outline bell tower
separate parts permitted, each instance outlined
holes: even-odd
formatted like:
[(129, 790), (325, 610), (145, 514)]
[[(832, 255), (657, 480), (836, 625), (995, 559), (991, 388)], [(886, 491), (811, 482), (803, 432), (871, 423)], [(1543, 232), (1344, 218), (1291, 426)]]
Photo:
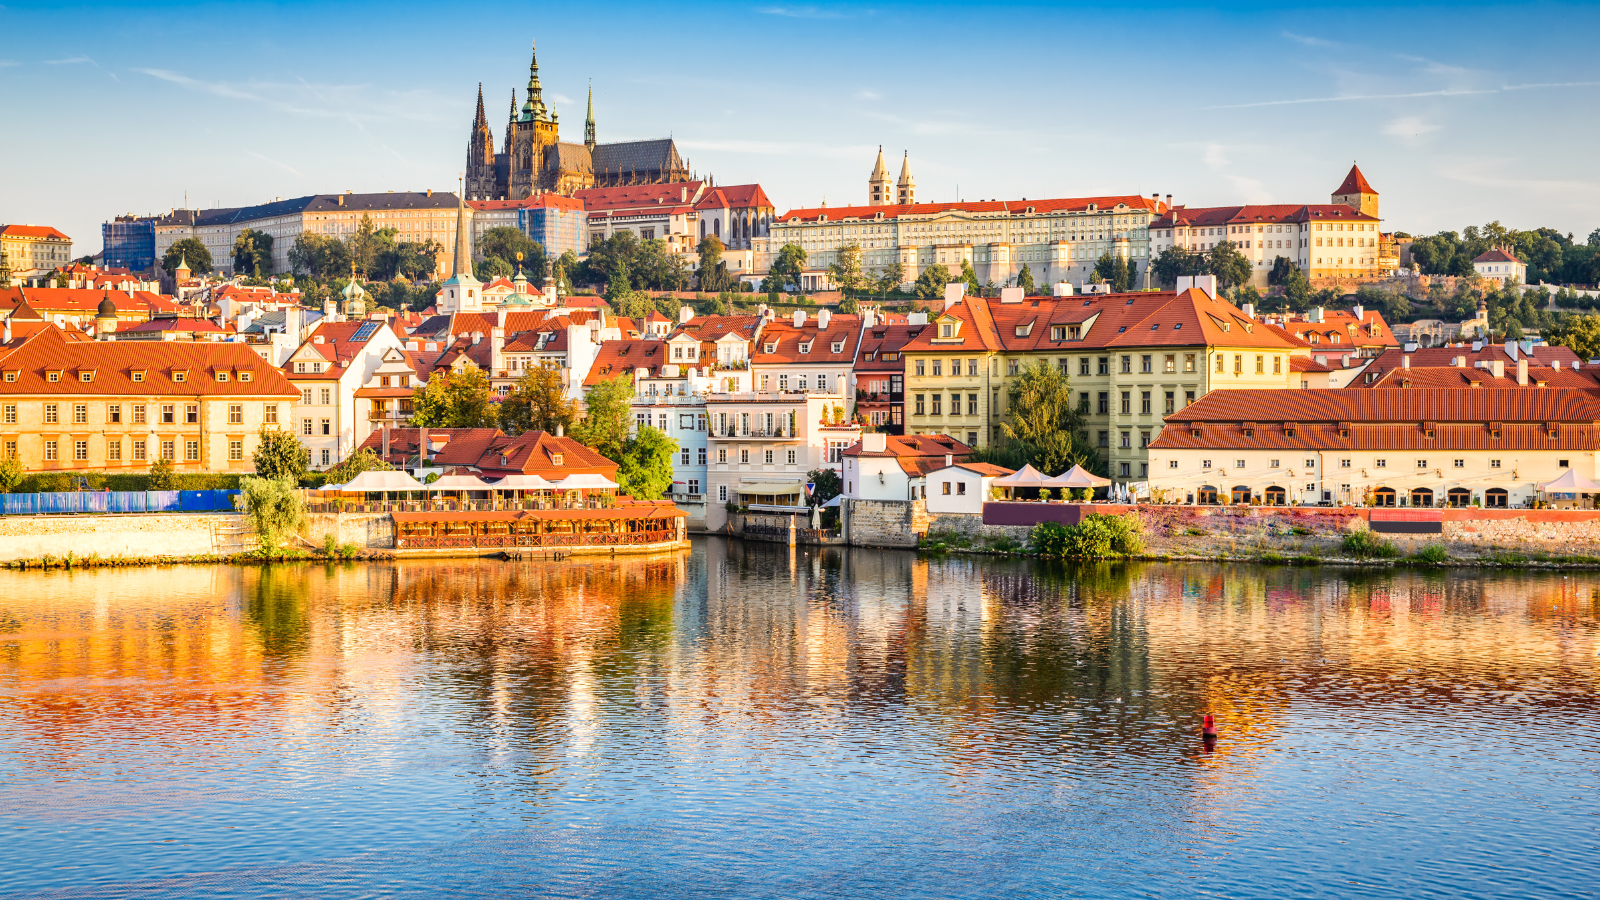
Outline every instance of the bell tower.
[(891, 205), (894, 201), (893, 189), (887, 172), (882, 149), (880, 144), (875, 166), (869, 179), (868, 206), (875, 206)]

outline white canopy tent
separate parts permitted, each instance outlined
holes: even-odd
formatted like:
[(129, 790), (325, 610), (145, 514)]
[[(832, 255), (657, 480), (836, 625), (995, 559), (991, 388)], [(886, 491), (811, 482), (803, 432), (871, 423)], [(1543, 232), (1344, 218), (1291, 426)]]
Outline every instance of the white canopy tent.
[(565, 477), (553, 485), (554, 489), (563, 490), (614, 489), (620, 485), (600, 475), (591, 473), (579, 473)]
[(444, 476), (432, 482), (426, 484), (426, 489), (430, 491), (480, 491), (492, 489), (496, 486), (490, 485), (473, 475), (452, 474)]
[(1555, 479), (1539, 486), (1539, 490), (1546, 493), (1576, 494), (1583, 493), (1600, 493), (1600, 484), (1584, 476), (1575, 469), (1569, 468)]
[(429, 490), (428, 487), (403, 471), (391, 470), (371, 470), (361, 473), (337, 489), (344, 492), (375, 492), (379, 493), (421, 491)]
[(1021, 469), (1010, 475), (997, 478), (993, 483), (998, 486), (1008, 488), (1036, 488), (1049, 486), (1050, 479), (1029, 464), (1025, 464)]
[(1106, 487), (1112, 484), (1110, 479), (1097, 476), (1078, 465), (1074, 465), (1071, 469), (1060, 475), (1047, 479), (1046, 486), (1054, 488), (1069, 488), (1074, 489)]
[(552, 490), (557, 488), (556, 484), (536, 475), (518, 473), (506, 476), (488, 487), (497, 490)]

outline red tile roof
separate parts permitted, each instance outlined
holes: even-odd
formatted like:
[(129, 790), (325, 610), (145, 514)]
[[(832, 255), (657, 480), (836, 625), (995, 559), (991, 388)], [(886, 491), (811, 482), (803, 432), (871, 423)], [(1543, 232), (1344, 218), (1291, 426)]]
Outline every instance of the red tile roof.
[(916, 476), (945, 467), (945, 457), (950, 456), (956, 462), (964, 462), (972, 453), (971, 447), (947, 435), (886, 435), (885, 451), (865, 451), (865, 442), (857, 442), (842, 452), (845, 457), (865, 459), (893, 459), (900, 468), (909, 475)]
[(648, 210), (663, 210), (683, 205), (686, 210), (699, 196), (704, 183), (699, 181), (669, 183), (586, 189), (575, 191), (573, 197), (582, 202), (586, 210), (591, 213), (627, 214), (631, 211)]
[(63, 240), (71, 241), (67, 235), (49, 226), (13, 225), (0, 226), (0, 234), (9, 237), (36, 238)]
[(695, 209), (714, 209), (775, 208), (759, 184), (719, 186), (707, 190), (699, 202), (695, 204)]
[[(927, 325), (913, 326), (902, 324), (877, 324), (863, 334), (861, 346), (854, 368), (859, 373), (895, 373), (904, 371), (905, 363), (900, 354)], [(894, 358), (885, 359), (886, 354)]]
[[(861, 330), (861, 321), (858, 315), (833, 315), (826, 329), (819, 329), (819, 319), (815, 316), (807, 317), (805, 325), (796, 328), (791, 318), (777, 318), (765, 324), (751, 354), (753, 364), (804, 364), (851, 365), (854, 361)], [(836, 344), (840, 348), (836, 353), (833, 349)]]
[(1131, 195), (1010, 201), (983, 201), (873, 206), (826, 207), (793, 209), (777, 217), (782, 221), (797, 219), (801, 221), (816, 221), (825, 216), (829, 222), (848, 218), (873, 219), (881, 215), (885, 220), (907, 215), (930, 215), (950, 211), (957, 211), (1022, 215), (1030, 208), (1037, 214), (1086, 210), (1091, 203), (1099, 210), (1110, 212), (1120, 204), (1132, 209), (1140, 209), (1158, 213), (1163, 211), (1162, 205), (1152, 198)]
[(72, 315), (93, 316), (102, 300), (109, 296), (120, 316), (151, 318), (160, 313), (177, 313), (179, 306), (170, 296), (144, 291), (129, 292), (99, 288), (34, 288), (12, 287), (0, 289), (0, 311), (11, 309), (25, 303), (42, 313)]
[[(1275, 320), (1271, 326), (1287, 332), (1299, 341), (1318, 350), (1341, 344), (1357, 347), (1399, 347), (1399, 342), (1377, 309), (1364, 309), (1359, 320), (1351, 310), (1324, 310), (1322, 322), (1311, 322), (1302, 317)], [(1314, 333), (1319, 339), (1313, 344), (1310, 339)]]
[(1491, 369), (1458, 367), (1401, 368), (1385, 371), (1370, 383), (1363, 378), (1355, 379), (1348, 387), (1352, 389), (1377, 389), (1452, 390), (1480, 388), (1495, 389), (1518, 388), (1526, 389), (1557, 388), (1600, 389), (1596, 376), (1600, 369), (1592, 368), (1574, 371), (1568, 368), (1529, 367), (1527, 386), (1518, 384), (1516, 367), (1507, 367), (1503, 376), (1496, 378)]
[[(108, 341), (69, 341), (57, 328), (39, 331), (0, 359), (0, 370), (17, 372), (17, 379), (0, 379), (0, 395), (111, 395), (241, 397), (295, 397), (299, 395), (280, 370), (265, 362), (244, 344), (231, 342)], [(50, 372), (58, 373), (58, 381), (49, 381)], [(219, 381), (216, 374), (225, 372), (227, 380)], [(248, 373), (248, 380), (240, 380), (239, 373)], [(82, 374), (90, 373), (90, 381), (83, 381)]]
[(1176, 225), (1184, 227), (1195, 226), (1200, 227), (1236, 224), (1275, 223), (1299, 223), (1325, 220), (1379, 222), (1379, 218), (1358, 212), (1354, 208), (1340, 204), (1312, 205), (1287, 204), (1201, 208), (1175, 207), (1169, 212), (1152, 221), (1149, 227), (1153, 229), (1170, 228)]
[(1333, 193), (1339, 195), (1361, 193), (1377, 195), (1377, 191), (1371, 187), (1357, 165), (1353, 163), (1352, 167), (1344, 180)]
[(1496, 247), (1491, 249), (1476, 257), (1472, 261), (1473, 263), (1486, 262), (1506, 262), (1520, 264), (1522, 261), (1501, 248)]
[(628, 377), (631, 383), (639, 368), (646, 370), (645, 377), (658, 377), (663, 366), (671, 364), (666, 343), (659, 340), (630, 339), (605, 341), (599, 345), (596, 358), (583, 382), (586, 387), (619, 377)]
[[(1020, 303), (1004, 303), (994, 299), (983, 301), (993, 316), (1001, 345), (1008, 351), (1057, 350), (1155, 346), (1220, 346), (1291, 350), (1297, 345), (1279, 332), (1252, 319), (1224, 299), (1213, 298), (1200, 289), (1188, 289), (1181, 293), (1151, 292), (1047, 298), (1026, 298)], [(1078, 341), (1055, 340), (1050, 326), (1089, 324)], [(927, 332), (914, 349), (921, 351)]]
[[(571, 474), (600, 474), (615, 481), (618, 465), (572, 438), (560, 437), (541, 431), (534, 431), (512, 438), (500, 433), (485, 442), (476, 436), (467, 441), (453, 440), (435, 457), (439, 464), (470, 466), (488, 475), (500, 476), (516, 472), (539, 475), (551, 481), (557, 481)], [(562, 459), (558, 465), (555, 460), (558, 456)]]

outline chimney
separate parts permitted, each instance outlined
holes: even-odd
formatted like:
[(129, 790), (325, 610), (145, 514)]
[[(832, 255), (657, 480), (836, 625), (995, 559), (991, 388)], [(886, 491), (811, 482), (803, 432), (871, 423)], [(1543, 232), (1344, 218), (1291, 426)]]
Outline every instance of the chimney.
[(1320, 323), (1324, 322), (1324, 308), (1320, 305), (1310, 310), (1307, 316), (1307, 321), (1314, 323)]
[[(505, 337), (505, 329), (500, 326), (496, 326), (491, 329), (490, 337), (491, 343), (491, 359), (490, 363), (491, 375), (504, 371), (505, 367), (504, 355)], [(500, 315), (504, 315), (503, 309)]]
[(12, 328), (11, 315), (5, 317), (3, 328), (3, 338), (0, 338), (0, 342), (7, 343), (11, 342), (13, 335)]
[(482, 332), (472, 332), (472, 343), (474, 346), (478, 345), (481, 341), (483, 337)]
[(1241, 306), (1241, 310), (1246, 317), (1254, 319), (1255, 317), (1255, 309), (1253, 303), (1247, 302)]
[(1353, 307), (1353, 312), (1356, 319), (1359, 320), (1363, 319), (1365, 310), (1363, 305), (1358, 304)]
[(506, 308), (502, 305), (496, 310), (496, 315), (497, 327), (504, 329), (506, 324), (507, 312)]
[(964, 298), (966, 283), (958, 281), (950, 283), (945, 286), (944, 297), (944, 310), (948, 310), (954, 306), (960, 304)]
[(564, 436), (564, 425), (558, 422), (556, 426), (556, 437), (560, 438)]
[(1020, 287), (1006, 287), (1000, 289), (1000, 302), (1003, 304), (1022, 303), (1024, 299), (1024, 290)]
[(803, 309), (796, 309), (793, 313), (792, 320), (793, 326), (797, 328), (803, 327), (806, 321), (807, 316)]
[(1528, 368), (1528, 360), (1525, 356), (1517, 360), (1517, 381), (1519, 385), (1525, 386), (1529, 383)]
[(875, 453), (879, 453), (886, 452), (887, 442), (887, 435), (882, 433), (869, 433), (862, 436), (862, 450), (866, 452)]
[(1518, 343), (1514, 340), (1507, 340), (1504, 344), (1504, 351), (1509, 358), (1514, 361), (1518, 359)]
[(1166, 195), (1166, 206), (1168, 211), (1172, 210), (1173, 195), (1170, 193)]
[(817, 314), (817, 322), (819, 330), (824, 330), (828, 327), (832, 314), (830, 310), (826, 308), (821, 308)]
[(1458, 368), (1464, 368), (1466, 363), (1466, 357), (1464, 356), (1457, 356), (1453, 358), (1453, 365)]
[(1204, 291), (1208, 297), (1215, 299), (1217, 295), (1216, 277), (1213, 275), (1200, 275), (1195, 277), (1195, 287)]
[(1073, 287), (1070, 283), (1063, 281), (1058, 281), (1053, 286), (1053, 296), (1058, 297), (1073, 296)]
[(869, 308), (861, 310), (861, 319), (863, 327), (869, 329), (873, 328), (875, 324), (875, 317), (874, 310)]
[(1411, 359), (1410, 355), (1403, 355), (1402, 360), (1402, 368), (1408, 371), (1411, 367)]
[(1492, 364), (1492, 373), (1495, 378), (1503, 378), (1505, 373), (1505, 365), (1503, 360), (1494, 360)]
[(687, 324), (693, 317), (694, 313), (691, 307), (685, 305), (680, 307), (678, 314), (678, 319), (680, 324)]
[(945, 454), (945, 467), (947, 468), (953, 466), (953, 454)]

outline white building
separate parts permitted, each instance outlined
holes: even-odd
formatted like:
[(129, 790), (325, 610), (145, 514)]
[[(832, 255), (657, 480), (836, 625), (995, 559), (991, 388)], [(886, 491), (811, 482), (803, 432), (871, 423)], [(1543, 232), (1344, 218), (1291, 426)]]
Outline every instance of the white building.
[(986, 463), (959, 462), (930, 472), (924, 476), (927, 509), (930, 514), (982, 514), (983, 503), (991, 496), (996, 478), (1012, 474), (1012, 470)]
[(1526, 282), (1526, 265), (1506, 249), (1495, 247), (1475, 258), (1472, 263), (1476, 274), (1483, 279), (1495, 281), (1505, 284), (1519, 285)]
[(780, 392), (711, 393), (707, 396), (708, 488), (707, 528), (716, 531), (726, 523), (726, 504), (733, 503), (759, 511), (804, 512), (806, 508), (804, 486), (811, 471), (828, 467), (842, 472), (844, 451), (860, 439), (861, 429), (853, 424), (835, 424), (843, 415), (846, 399), (840, 392)]
[(890, 435), (879, 433), (863, 434), (860, 443), (846, 449), (842, 455), (843, 465), (844, 496), (848, 499), (883, 501), (906, 501), (928, 498), (926, 473), (946, 469), (968, 458), (972, 451), (970, 447), (944, 435)]
[(312, 468), (325, 469), (340, 462), (366, 438), (371, 429), (365, 401), (358, 404), (355, 393), (370, 382), (389, 351), (402, 349), (403, 342), (384, 320), (334, 321), (334, 316), (322, 319), (282, 368), (301, 395), (296, 411), (296, 430), (302, 443), (310, 449)]

